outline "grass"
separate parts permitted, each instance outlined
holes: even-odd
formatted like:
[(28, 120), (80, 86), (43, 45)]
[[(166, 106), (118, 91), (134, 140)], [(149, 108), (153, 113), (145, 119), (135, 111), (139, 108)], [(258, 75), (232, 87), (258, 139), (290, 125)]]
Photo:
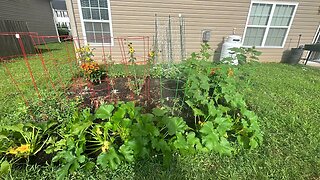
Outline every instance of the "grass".
[[(160, 159), (156, 157), (130, 164), (123, 164), (116, 171), (95, 169), (97, 170), (88, 173), (81, 171), (70, 175), (70, 179), (315, 179), (320, 179), (320, 135), (319, 131), (320, 127), (320, 70), (308, 67), (300, 66), (293, 66), (272, 63), (270, 64), (252, 64), (239, 67), (237, 77), (242, 85), (238, 90), (242, 91), (249, 106), (253, 110), (258, 114), (261, 127), (264, 133), (264, 141), (261, 147), (257, 150), (250, 152), (240, 152), (236, 155), (231, 157), (223, 157), (213, 154), (200, 154), (195, 156), (183, 157), (177, 157), (172, 163), (170, 168), (165, 168), (160, 164)], [(45, 166), (30, 165), (26, 167), (13, 169), (12, 176), (15, 179), (54, 179), (54, 174), (57, 168), (51, 165)], [(0, 96), (0, 106), (2, 112), (10, 111), (14, 111), (15, 103), (19, 101), (12, 90), (13, 86), (8, 79), (2, 79), (1, 84), (4, 89)], [(60, 57), (60, 51), (56, 51), (55, 54)], [(24, 89), (33, 92), (32, 87)], [(21, 77), (18, 72), (16, 76)], [(9, 96), (9, 100), (5, 101)]]
[[(0, 108), (2, 113), (0, 115), (0, 124), (5, 123), (14, 123), (15, 119), (12, 118), (14, 113), (25, 104), (23, 97), (28, 101), (37, 98), (38, 94), (35, 88), (27, 65), (23, 57), (8, 60), (8, 63), (0, 64), (0, 77), (4, 77), (0, 81), (0, 87), (1, 91), (0, 98)], [(54, 88), (57, 90), (61, 89), (68, 84), (74, 72), (70, 62), (75, 60), (74, 55), (66, 50), (65, 46), (68, 46), (69, 50), (74, 46), (69, 43), (59, 44), (61, 43), (53, 43), (47, 45), (52, 51), (52, 53), (49, 52), (43, 53), (44, 63), (48, 73), (44, 73), (46, 72), (42, 63), (39, 55), (31, 56), (28, 57), (28, 61), (30, 65), (30, 69), (38, 90), (41, 96), (43, 91), (50, 91)], [(18, 84), (19, 92), (16, 85), (14, 84), (12, 79)], [(43, 45), (38, 47), (41, 48), (46, 49)], [(10, 77), (10, 73), (12, 77)]]

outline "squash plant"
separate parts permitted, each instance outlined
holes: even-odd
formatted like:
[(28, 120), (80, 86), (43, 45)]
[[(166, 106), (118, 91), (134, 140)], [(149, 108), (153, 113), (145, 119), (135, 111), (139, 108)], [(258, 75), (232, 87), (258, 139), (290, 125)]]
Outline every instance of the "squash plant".
[(206, 61), (206, 57), (201, 58), (199, 55), (195, 55), (185, 62), (184, 72), (187, 76), (185, 87), (185, 97), (186, 103), (192, 111), (194, 116), (194, 126), (196, 129), (196, 137), (200, 137), (202, 144), (207, 151), (212, 151), (229, 155), (237, 151), (237, 144), (244, 148), (255, 149), (262, 141), (262, 134), (259, 127), (258, 121), (258, 117), (251, 111), (247, 107), (243, 97), (236, 89), (236, 83), (234, 77), (235, 70), (232, 66), (228, 65), (213, 66), (212, 64)]
[(181, 149), (188, 144), (183, 145), (183, 141), (177, 139), (185, 134), (190, 129), (182, 118), (169, 116), (165, 110), (157, 108), (153, 109), (152, 113), (141, 113), (141, 107), (136, 107), (133, 102), (121, 103), (115, 104), (101, 105), (94, 113), (90, 113), (90, 109), (86, 109), (81, 112), (76, 112), (74, 117), (60, 127), (58, 132), (59, 138), (52, 138), (46, 152), (55, 154), (53, 162), (60, 162), (60, 168), (57, 173), (58, 179), (62, 179), (69, 173), (81, 168), (90, 170), (96, 164), (104, 168), (116, 169), (122, 161), (132, 162), (137, 159), (147, 157), (158, 154), (162, 155), (164, 164), (169, 164), (173, 151)]

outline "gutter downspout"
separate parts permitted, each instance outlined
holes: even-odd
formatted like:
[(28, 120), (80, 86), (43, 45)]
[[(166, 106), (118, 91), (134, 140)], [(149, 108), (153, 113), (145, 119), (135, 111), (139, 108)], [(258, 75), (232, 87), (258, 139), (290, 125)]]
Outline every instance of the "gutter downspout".
[(57, 23), (55, 19), (55, 15), (54, 10), (52, 5), (52, 1), (50, 1), (50, 5), (52, 12), (53, 16), (53, 20), (56, 32), (58, 38), (57, 38), (59, 42), (60, 44), (61, 42), (59, 36), (57, 25)]
[[(79, 32), (78, 34), (77, 21), (74, 13), (74, 9), (73, 0), (70, 0), (71, 6), (71, 10), (74, 22), (76, 35), (78, 39), (77, 41), (78, 43), (78, 47), (80, 47)], [(69, 18), (71, 19), (70, 15)]]

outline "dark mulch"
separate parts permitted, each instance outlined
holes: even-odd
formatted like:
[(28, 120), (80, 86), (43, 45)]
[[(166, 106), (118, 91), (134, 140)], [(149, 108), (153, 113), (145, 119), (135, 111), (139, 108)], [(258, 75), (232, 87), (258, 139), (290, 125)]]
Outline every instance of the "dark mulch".
[(130, 90), (128, 81), (130, 80), (130, 77), (114, 78), (110, 78), (106, 77), (101, 83), (93, 83), (83, 80), (83, 78), (78, 78), (74, 79), (73, 84), (69, 89), (70, 97), (81, 96), (83, 99), (83, 107), (91, 107), (94, 111), (102, 102), (134, 101), (138, 105), (144, 107), (146, 112), (150, 112), (154, 108), (160, 106), (161, 102), (161, 98), (169, 107), (172, 103), (171, 100), (176, 97), (179, 97), (183, 95), (181, 88), (182, 88), (183, 84), (181, 81), (171, 80), (166, 79), (162, 80), (162, 87), (160, 79), (156, 78), (152, 78), (148, 77), (144, 78), (144, 83), (139, 95)]

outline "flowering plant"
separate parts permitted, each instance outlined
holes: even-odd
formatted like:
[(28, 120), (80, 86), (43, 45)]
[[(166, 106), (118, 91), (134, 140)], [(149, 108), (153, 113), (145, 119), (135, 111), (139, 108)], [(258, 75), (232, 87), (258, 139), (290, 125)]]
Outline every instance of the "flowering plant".
[(95, 83), (100, 83), (101, 81), (102, 76), (106, 75), (105, 71), (101, 70), (101, 69), (98, 63), (94, 62), (93, 57), (94, 56), (93, 51), (95, 49), (91, 49), (89, 45), (86, 45), (76, 50), (76, 51), (78, 54), (78, 59), (81, 65), (80, 66), (81, 71), (83, 76), (88, 80)]
[(140, 95), (144, 82), (145, 82), (143, 78), (138, 77), (137, 74), (136, 70), (137, 66), (136, 62), (137, 58), (135, 56), (135, 50), (131, 42), (129, 44), (128, 42), (128, 47), (129, 61), (133, 66), (133, 79), (129, 78), (128, 79), (127, 85), (130, 90), (133, 91), (134, 94), (139, 95)]
[(80, 68), (82, 72), (84, 77), (88, 80), (92, 82), (99, 83), (101, 82), (101, 78), (106, 74), (105, 71), (101, 70), (99, 64), (95, 62), (87, 62), (82, 64), (81, 64)]
[(77, 49), (76, 48), (76, 52), (78, 55), (78, 59), (80, 63), (81, 64), (87, 62), (92, 62), (93, 60), (93, 55), (94, 57), (93, 50), (95, 49), (91, 49), (89, 45), (85, 45), (87, 46), (83, 46)]

